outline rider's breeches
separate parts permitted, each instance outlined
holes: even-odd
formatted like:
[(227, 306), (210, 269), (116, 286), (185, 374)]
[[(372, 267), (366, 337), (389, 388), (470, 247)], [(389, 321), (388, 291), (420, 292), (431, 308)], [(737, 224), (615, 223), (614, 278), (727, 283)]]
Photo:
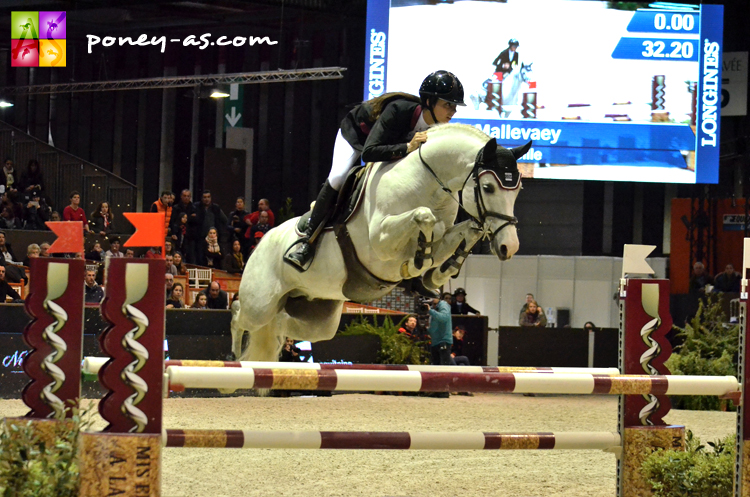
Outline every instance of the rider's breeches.
[(353, 166), (359, 163), (360, 152), (354, 149), (346, 140), (339, 129), (335, 142), (333, 154), (332, 167), (328, 177), (329, 184), (338, 192), (343, 185), (348, 172)]

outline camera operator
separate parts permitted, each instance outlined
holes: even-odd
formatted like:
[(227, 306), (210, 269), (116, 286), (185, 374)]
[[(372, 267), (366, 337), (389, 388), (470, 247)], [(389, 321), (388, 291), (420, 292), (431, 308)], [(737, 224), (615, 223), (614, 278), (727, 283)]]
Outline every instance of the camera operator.
[[(450, 306), (446, 301), (437, 299), (429, 299), (430, 305), (428, 309), (430, 320), (428, 331), (431, 341), (431, 356), (433, 365), (448, 365), (452, 364), (451, 357), (451, 347), (453, 342), (452, 331), (452, 323)], [(434, 396), (440, 398), (447, 398), (450, 396), (449, 392), (439, 392)], [(426, 301), (422, 306), (427, 306)]]
[(45, 222), (50, 220), (51, 210), (42, 197), (39, 191), (35, 190), (27, 195), (25, 207), (25, 216), (26, 222), (25, 229), (32, 230), (45, 230), (46, 228)]
[(294, 340), (291, 338), (286, 338), (285, 344), (281, 351), (279, 361), (282, 362), (302, 362), (300, 357), (301, 351), (295, 344)]

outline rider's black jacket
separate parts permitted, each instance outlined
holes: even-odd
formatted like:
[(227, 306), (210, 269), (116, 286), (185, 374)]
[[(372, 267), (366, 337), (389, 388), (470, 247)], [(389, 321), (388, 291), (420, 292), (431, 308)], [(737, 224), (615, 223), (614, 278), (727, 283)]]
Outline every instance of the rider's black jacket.
[(510, 63), (512, 68), (513, 63), (518, 64), (519, 60), (519, 55), (517, 51), (515, 52), (512, 61), (510, 58), (510, 52), (509, 48), (501, 52), (493, 62), (496, 67), (496, 72), (500, 72), (507, 73), (511, 72), (511, 68), (504, 69), (502, 66), (505, 63)]
[(359, 105), (349, 112), (342, 121), (340, 126), (343, 137), (347, 140), (354, 149), (362, 152), (362, 161), (369, 162), (388, 161), (398, 159), (407, 155), (408, 136), (416, 125), (421, 113), (422, 109), (418, 102), (418, 97), (411, 97), (415, 100), (405, 98), (401, 96), (396, 96), (385, 105), (380, 115), (376, 120), (372, 118), (372, 110), (367, 101)]

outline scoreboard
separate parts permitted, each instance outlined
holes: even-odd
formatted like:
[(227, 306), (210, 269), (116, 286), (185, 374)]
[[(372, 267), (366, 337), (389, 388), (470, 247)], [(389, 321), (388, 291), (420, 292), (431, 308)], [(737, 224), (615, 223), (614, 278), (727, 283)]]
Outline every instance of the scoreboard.
[[(717, 183), (719, 163), (723, 5), (559, 0), (456, 1), (416, 0), (368, 0), (367, 34), (364, 100), (392, 91), (416, 93), (424, 76), (440, 68), (455, 73), (464, 85), (466, 107), (460, 107), (452, 121), (476, 126), (508, 148), (533, 140), (532, 150), (520, 161), (525, 177), (680, 183)], [(518, 39), (518, 62), (506, 69), (494, 65), (500, 53), (508, 48), (509, 39)]]

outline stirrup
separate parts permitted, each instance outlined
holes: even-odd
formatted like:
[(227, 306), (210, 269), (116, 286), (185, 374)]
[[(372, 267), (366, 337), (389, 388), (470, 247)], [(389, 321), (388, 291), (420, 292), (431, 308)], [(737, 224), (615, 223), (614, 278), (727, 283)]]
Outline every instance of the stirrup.
[[(303, 272), (307, 271), (313, 262), (315, 255), (314, 247), (310, 244), (309, 239), (305, 237), (297, 240), (288, 248), (283, 257), (284, 261), (298, 271)], [(289, 256), (294, 252), (298, 245), (303, 243), (308, 243), (309, 249), (311, 252), (309, 255), (309, 260), (305, 263), (301, 265), (295, 259)]]

